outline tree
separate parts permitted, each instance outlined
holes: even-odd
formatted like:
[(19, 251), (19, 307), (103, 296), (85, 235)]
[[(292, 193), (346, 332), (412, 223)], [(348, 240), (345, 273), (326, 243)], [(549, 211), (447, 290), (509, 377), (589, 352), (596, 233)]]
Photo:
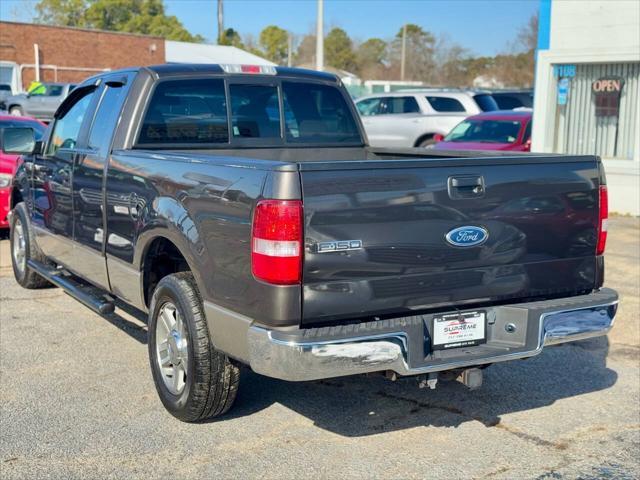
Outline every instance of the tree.
[(302, 39), (299, 44), (295, 54), (295, 65), (308, 64), (314, 64), (316, 56), (316, 36), (313, 34), (306, 34)]
[(328, 65), (338, 69), (353, 72), (356, 68), (356, 58), (353, 49), (353, 43), (345, 31), (340, 28), (333, 28), (327, 35), (324, 40), (325, 57)]
[(465, 86), (470, 84), (473, 78), (469, 78), (469, 73), (465, 61), (471, 57), (469, 51), (452, 41), (448, 35), (444, 34), (438, 36), (434, 51), (435, 72), (432, 78), (435, 84), (446, 86), (457, 87)]
[(37, 23), (62, 26), (81, 27), (86, 26), (84, 16), (87, 7), (86, 0), (42, 0), (35, 6), (36, 14), (35, 19)]
[(387, 46), (386, 42), (378, 38), (371, 38), (359, 45), (356, 51), (356, 59), (359, 66), (381, 65), (386, 60)]
[(227, 28), (221, 33), (219, 41), (219, 45), (223, 45), (232, 46), (243, 49), (245, 48), (240, 35), (235, 29), (231, 28)]
[(520, 28), (516, 39), (517, 45), (521, 47), (526, 52), (534, 51), (537, 47), (538, 31), (538, 14), (536, 13), (531, 16), (526, 24)]
[(199, 35), (193, 35), (189, 33), (175, 16), (165, 14), (163, 0), (41, 0), (36, 6), (37, 21), (45, 24), (80, 27), (161, 36), (169, 40), (201, 42), (205, 39)]
[[(414, 24), (406, 24), (406, 47), (405, 70), (405, 78), (408, 80), (420, 80), (429, 83), (434, 81), (435, 71), (434, 55), (435, 45), (435, 38), (431, 33)], [(403, 28), (401, 27), (392, 44), (393, 63), (397, 69), (400, 63), (402, 44)]]
[(261, 32), (259, 38), (259, 44), (266, 58), (280, 65), (285, 64), (287, 59), (288, 45), (288, 35), (287, 31), (274, 25), (271, 25), (264, 28)]

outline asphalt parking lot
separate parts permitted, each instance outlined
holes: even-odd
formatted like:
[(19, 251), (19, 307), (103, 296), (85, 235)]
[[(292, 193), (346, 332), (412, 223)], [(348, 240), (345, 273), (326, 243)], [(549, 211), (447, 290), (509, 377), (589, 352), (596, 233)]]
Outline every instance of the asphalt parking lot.
[(0, 240), (0, 478), (304, 478), (432, 478), (631, 479), (640, 477), (640, 220), (618, 217), (611, 219), (607, 258), (606, 285), (619, 290), (622, 298), (616, 325), (608, 337), (548, 348), (538, 358), (490, 366), (481, 390), (469, 391), (459, 383), (442, 384), (434, 391), (418, 389), (413, 379), (393, 383), (381, 377), (356, 377), (304, 383), (290, 383), (269, 379), (244, 370), (237, 405), (227, 417), (208, 423), (193, 425), (181, 423), (166, 413), (156, 395), (148, 366), (145, 325), (123, 310), (108, 318), (96, 315), (57, 289), (25, 291), (13, 281), (7, 240)]

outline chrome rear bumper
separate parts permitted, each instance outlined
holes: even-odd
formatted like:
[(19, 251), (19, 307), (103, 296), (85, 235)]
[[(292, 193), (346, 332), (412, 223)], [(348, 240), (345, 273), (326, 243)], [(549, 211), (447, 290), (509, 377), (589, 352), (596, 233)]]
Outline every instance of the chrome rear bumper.
[[(617, 293), (609, 288), (591, 294), (564, 299), (494, 307), (484, 309), (492, 312), (492, 317), (499, 319), (489, 327), (487, 344), (457, 349), (443, 353), (430, 351), (430, 344), (426, 340), (432, 315), (409, 317), (388, 322), (376, 333), (377, 324), (367, 328), (356, 326), (332, 327), (320, 329), (307, 329), (290, 332), (271, 330), (253, 325), (248, 330), (249, 361), (253, 371), (271, 377), (293, 381), (303, 381), (390, 370), (400, 375), (416, 375), (531, 357), (540, 353), (545, 346), (605, 335), (613, 326), (618, 300)], [(527, 333), (520, 333), (521, 342), (513, 341), (502, 330), (507, 323), (518, 325)], [(412, 349), (420, 349), (421, 341), (425, 352), (412, 353)]]

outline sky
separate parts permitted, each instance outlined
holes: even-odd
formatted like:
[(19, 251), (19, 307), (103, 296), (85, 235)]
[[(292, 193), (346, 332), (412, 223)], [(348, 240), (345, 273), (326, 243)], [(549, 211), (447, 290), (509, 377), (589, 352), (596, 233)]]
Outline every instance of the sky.
[[(437, 35), (444, 35), (477, 55), (492, 55), (509, 50), (518, 30), (538, 9), (540, 0), (324, 0), (324, 18), (325, 30), (335, 26), (342, 28), (355, 40), (363, 41), (371, 37), (387, 39), (393, 37), (404, 23), (414, 23)], [(241, 35), (252, 34), (255, 38), (265, 26), (275, 24), (300, 36), (315, 30), (316, 12), (316, 0), (224, 0), (225, 27), (234, 27)], [(217, 37), (217, 0), (165, 0), (166, 11), (179, 19), (191, 33), (203, 35), (208, 41)], [(0, 0), (0, 20), (32, 21), (36, 0)]]

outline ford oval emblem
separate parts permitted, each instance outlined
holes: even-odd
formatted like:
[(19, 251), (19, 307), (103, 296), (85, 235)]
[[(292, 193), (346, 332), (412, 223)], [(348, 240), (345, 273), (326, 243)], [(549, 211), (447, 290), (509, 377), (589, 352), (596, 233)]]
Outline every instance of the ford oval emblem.
[(450, 244), (459, 247), (470, 247), (480, 245), (484, 243), (489, 238), (489, 234), (487, 230), (481, 227), (473, 226), (462, 226), (449, 231), (446, 235), (446, 241)]

